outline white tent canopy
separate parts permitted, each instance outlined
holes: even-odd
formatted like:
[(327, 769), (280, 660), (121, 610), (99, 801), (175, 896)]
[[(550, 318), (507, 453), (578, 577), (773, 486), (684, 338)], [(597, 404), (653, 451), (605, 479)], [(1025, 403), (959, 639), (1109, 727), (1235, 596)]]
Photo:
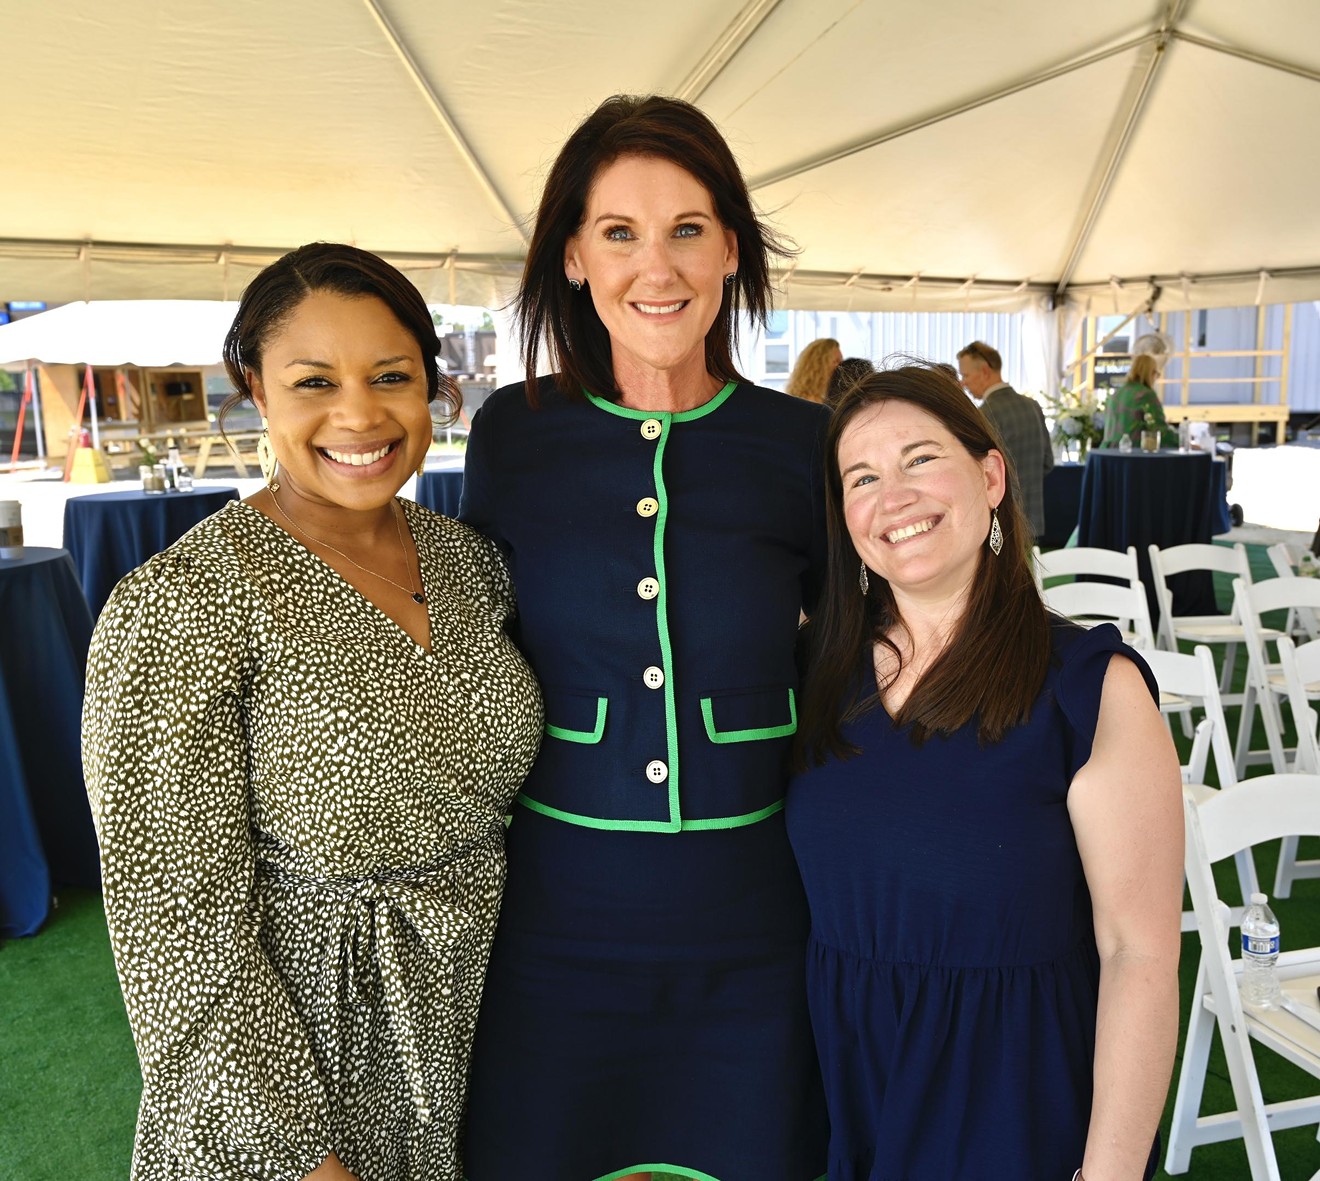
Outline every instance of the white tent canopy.
[(237, 311), (237, 302), (148, 300), (128, 301), (73, 302), (0, 327), (0, 364), (31, 361), (58, 364), (155, 368), (173, 365), (206, 366), (220, 363), (223, 341)]
[(621, 5), (613, 0), (496, 0), (480, 5), (424, 0), (178, 0), (148, 8), (77, 0), (0, 5), (0, 42), (7, 46), (5, 237), (0, 239), (0, 299), (235, 298), (252, 272), (286, 249), (311, 239), (349, 240), (399, 261), (433, 302), (499, 303), (516, 277), (544, 171), (565, 135), (601, 98), (616, 92), (666, 92), (696, 100), (727, 133), (763, 207), (802, 250), (783, 280), (783, 306), (832, 309), (1011, 310), (1070, 296), (1082, 310), (1133, 310), (1157, 292), (1161, 309), (1320, 298), (1320, 154), (1320, 5), (1311, 0), (1105, 0), (676, 0), (666, 5)]

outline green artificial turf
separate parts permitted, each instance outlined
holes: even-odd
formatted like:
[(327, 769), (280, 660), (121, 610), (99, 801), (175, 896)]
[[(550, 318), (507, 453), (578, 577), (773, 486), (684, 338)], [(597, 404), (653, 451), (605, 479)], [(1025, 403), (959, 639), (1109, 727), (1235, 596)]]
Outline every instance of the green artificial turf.
[[(127, 1177), (140, 1079), (114, 971), (99, 896), (85, 891), (68, 891), (40, 934), (0, 947), (0, 1178), (22, 1181), (122, 1181)], [(1295, 882), (1290, 900), (1273, 900), (1284, 947), (1320, 946), (1320, 878)], [(1279, 1131), (1273, 1138), (1283, 1181), (1301, 1181), (1320, 1169), (1320, 1149), (1314, 1127)], [(1240, 1140), (1195, 1148), (1187, 1177), (1194, 1181), (1243, 1181), (1249, 1172)], [(1255, 1057), (1266, 1101), (1296, 1098), (1320, 1091), (1320, 1082), (1268, 1052), (1258, 1050)], [(1160, 1131), (1165, 1145), (1199, 953), (1196, 934), (1183, 935), (1180, 983), (1182, 997), (1179, 1054)], [(1203, 1097), (1203, 1114), (1234, 1107), (1225, 1060), (1216, 1034)], [(1268, 890), (1273, 878), (1278, 847), (1271, 843), (1256, 849), (1257, 874)], [(1266, 579), (1275, 576), (1262, 546), (1247, 547), (1254, 578)], [(1224, 898), (1237, 900), (1236, 879), (1231, 861), (1216, 868)], [(1223, 611), (1232, 603), (1229, 580), (1216, 575), (1216, 594)], [(1320, 857), (1320, 839), (1300, 842), (1303, 857)], [(1238, 709), (1227, 709), (1230, 730), (1235, 734)], [(1188, 745), (1175, 724), (1175, 737), (1185, 758)], [(1254, 746), (1265, 746), (1258, 720)], [(657, 1175), (657, 1181), (684, 1181), (678, 1176)], [(1246, 660), (1239, 657), (1237, 678), (1240, 683)]]
[(39, 935), (6, 943), (0, 949), (0, 1177), (17, 1181), (122, 1181), (127, 1178), (140, 1085), (136, 1058), (115, 974), (99, 895), (85, 890), (61, 893), (58, 906)]

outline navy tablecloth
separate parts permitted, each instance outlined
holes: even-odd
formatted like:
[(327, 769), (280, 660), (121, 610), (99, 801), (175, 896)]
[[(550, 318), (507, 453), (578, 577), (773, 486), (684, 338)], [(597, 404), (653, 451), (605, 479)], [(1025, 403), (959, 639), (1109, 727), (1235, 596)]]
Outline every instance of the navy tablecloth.
[[(1190, 543), (1210, 543), (1226, 519), (1224, 463), (1202, 452), (1122, 452), (1112, 449), (1093, 449), (1084, 468), (1079, 513), (1078, 544), (1122, 551), (1131, 545), (1136, 547), (1141, 578), (1147, 589), (1153, 621), (1158, 617), (1147, 546), (1165, 547)], [(1175, 615), (1197, 615), (1218, 613), (1210, 572), (1192, 572), (1169, 579)]]
[(1044, 478), (1045, 533), (1036, 541), (1042, 550), (1046, 550), (1065, 547), (1078, 523), (1082, 481), (1085, 463), (1059, 462)]
[(460, 504), (463, 482), (463, 468), (454, 468), (426, 471), (417, 479), (416, 502), (433, 511), (449, 517), (457, 517)]
[(53, 882), (99, 888), (99, 861), (94, 829), (84, 787), (80, 759), (80, 728), (85, 666), (93, 621), (68, 552), (27, 546), (23, 559), (0, 560), (0, 933), (8, 936), (33, 934), (46, 919)]
[(235, 487), (224, 486), (161, 494), (132, 491), (92, 494), (70, 498), (65, 505), (63, 543), (71, 554), (94, 618), (99, 614), (115, 585), (123, 576), (178, 539), (193, 526), (220, 509), (226, 502), (239, 498)]

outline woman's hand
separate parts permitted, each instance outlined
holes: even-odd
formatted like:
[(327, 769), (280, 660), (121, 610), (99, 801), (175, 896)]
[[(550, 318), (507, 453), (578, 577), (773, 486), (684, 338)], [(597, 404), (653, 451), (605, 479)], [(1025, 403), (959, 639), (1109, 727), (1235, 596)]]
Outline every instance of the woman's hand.
[(303, 1181), (357, 1181), (356, 1177), (346, 1169), (335, 1154), (331, 1153), (316, 1169), (305, 1175)]

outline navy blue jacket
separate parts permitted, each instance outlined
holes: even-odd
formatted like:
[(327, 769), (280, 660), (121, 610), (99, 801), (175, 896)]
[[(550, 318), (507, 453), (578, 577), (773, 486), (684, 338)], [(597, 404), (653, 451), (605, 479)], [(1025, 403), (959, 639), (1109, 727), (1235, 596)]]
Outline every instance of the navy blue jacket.
[(634, 411), (594, 397), (570, 400), (544, 379), (539, 410), (529, 408), (521, 384), (496, 391), (473, 419), (465, 470), (462, 518), (494, 539), (508, 558), (520, 611), (515, 636), (543, 686), (547, 734), (519, 802), (550, 816), (589, 827), (660, 832), (736, 827), (763, 819), (783, 808), (786, 756), (796, 724), (795, 642), (800, 609), (811, 607), (823, 579), (826, 547), (821, 470), (825, 409), (768, 389), (731, 383), (705, 406), (673, 414)]

